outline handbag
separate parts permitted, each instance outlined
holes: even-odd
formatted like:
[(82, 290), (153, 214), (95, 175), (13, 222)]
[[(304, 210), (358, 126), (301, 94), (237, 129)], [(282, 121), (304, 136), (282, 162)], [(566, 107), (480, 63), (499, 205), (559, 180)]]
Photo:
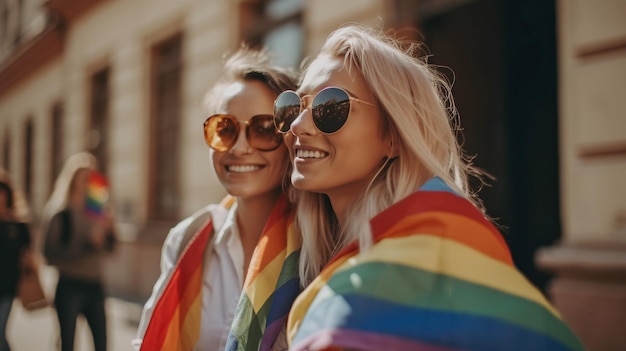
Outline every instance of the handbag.
[(18, 283), (17, 292), (17, 296), (25, 309), (31, 311), (45, 307), (49, 304), (42, 287), (40, 280), (38, 267), (28, 250), (25, 250), (22, 256), (22, 266)]

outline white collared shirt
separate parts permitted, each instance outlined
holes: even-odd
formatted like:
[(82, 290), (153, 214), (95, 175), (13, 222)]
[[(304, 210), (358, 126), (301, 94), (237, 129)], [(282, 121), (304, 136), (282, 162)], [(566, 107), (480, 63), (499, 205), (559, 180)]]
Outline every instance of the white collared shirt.
[(237, 305), (243, 287), (243, 249), (233, 209), (232, 208), (222, 228), (217, 234), (211, 254), (204, 256), (204, 267), (210, 268), (203, 271), (203, 296), (201, 329), (200, 338), (194, 350), (199, 351), (224, 350)]
[[(200, 337), (193, 351), (220, 351), (224, 350), (238, 301), (241, 294), (243, 283), (243, 248), (240, 238), (235, 216), (237, 206), (235, 202), (229, 210), (223, 225), (216, 231), (211, 252), (204, 255), (203, 261), (202, 306)], [(144, 307), (136, 338), (131, 342), (135, 350), (139, 350), (146, 329), (155, 307), (156, 303), (162, 294), (178, 259), (178, 252), (185, 232), (191, 224), (193, 218), (209, 211), (206, 207), (173, 228), (164, 244), (161, 260), (161, 275), (156, 282), (151, 296), (146, 303)]]

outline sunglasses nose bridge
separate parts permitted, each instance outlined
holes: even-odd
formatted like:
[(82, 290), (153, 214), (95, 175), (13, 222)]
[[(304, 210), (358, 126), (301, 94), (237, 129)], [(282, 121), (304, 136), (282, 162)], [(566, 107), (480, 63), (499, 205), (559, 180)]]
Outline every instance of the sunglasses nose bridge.
[(237, 121), (236, 126), (236, 131), (237, 133), (234, 140), (233, 144), (229, 150), (230, 153), (247, 153), (251, 148), (248, 138), (248, 131), (249, 127), (246, 123), (241, 121)]
[(301, 107), (300, 112), (293, 121), (290, 127), (291, 132), (295, 135), (303, 135), (307, 134), (309, 135), (313, 135), (317, 133), (317, 129), (315, 127), (312, 114), (312, 110), (309, 106), (305, 108)]
[(314, 97), (315, 96), (309, 95), (305, 95), (301, 97), (299, 97), (300, 101), (300, 113), (302, 113), (304, 109), (305, 110), (311, 110)]

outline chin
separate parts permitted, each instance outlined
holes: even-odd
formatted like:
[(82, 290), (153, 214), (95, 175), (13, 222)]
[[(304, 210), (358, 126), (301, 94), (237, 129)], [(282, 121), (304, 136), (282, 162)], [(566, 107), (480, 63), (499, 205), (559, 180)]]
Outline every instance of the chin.
[(302, 186), (307, 183), (305, 179), (301, 174), (294, 171), (294, 173), (292, 173), (291, 180), (292, 185), (298, 189), (305, 190), (307, 190), (302, 188)]
[(250, 196), (258, 191), (244, 187), (233, 186), (231, 187), (225, 187), (228, 194), (235, 197), (246, 197)]
[(267, 196), (271, 194), (280, 193), (281, 189), (279, 185), (272, 187), (273, 186), (253, 187), (234, 187), (226, 188), (226, 190), (231, 196), (239, 198), (251, 198), (262, 197)]
[(317, 192), (316, 190), (318, 190), (312, 183), (311, 179), (306, 178), (300, 174), (294, 174), (291, 178), (292, 185), (297, 189), (306, 191)]

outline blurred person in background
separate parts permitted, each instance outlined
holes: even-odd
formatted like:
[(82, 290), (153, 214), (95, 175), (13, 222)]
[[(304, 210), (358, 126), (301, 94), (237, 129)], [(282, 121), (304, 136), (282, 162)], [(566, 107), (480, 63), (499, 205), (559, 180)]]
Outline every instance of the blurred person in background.
[(11, 351), (6, 335), (6, 330), (13, 301), (17, 294), (20, 275), (24, 265), (32, 265), (34, 258), (31, 247), (31, 234), (27, 223), (28, 207), (20, 192), (15, 190), (8, 174), (4, 169), (0, 169), (0, 295), (0, 351)]
[(113, 250), (115, 239), (112, 214), (109, 205), (108, 186), (105, 179), (97, 170), (97, 159), (86, 151), (69, 156), (56, 180), (53, 191), (43, 211), (42, 220), (42, 232), (45, 236), (44, 241), (44, 255), (50, 265), (55, 266), (59, 274), (59, 278), (55, 292), (54, 301), (59, 323), (61, 351), (73, 351), (77, 318), (80, 313), (85, 317), (91, 331), (96, 351), (107, 351), (107, 333), (105, 309), (105, 295), (101, 265), (105, 254)]
[[(211, 150), (212, 161), (216, 174), (229, 195), (219, 204), (211, 204), (201, 209), (172, 228), (163, 245), (161, 261), (161, 273), (144, 308), (136, 339), (132, 342), (135, 350), (224, 350), (227, 341), (240, 347), (257, 350), (261, 342), (273, 344), (283, 327), (288, 308), (298, 292), (297, 273), (297, 254), (293, 255), (299, 247), (297, 237), (287, 233), (292, 206), (287, 201), (284, 188), (288, 183), (288, 154), (281, 135), (275, 130), (272, 117), (273, 101), (281, 91), (295, 88), (295, 77), (291, 71), (271, 64), (267, 52), (243, 47), (226, 59), (221, 77), (204, 98), (209, 115), (204, 124), (204, 138)], [(257, 294), (256, 282), (263, 281), (266, 288), (276, 289), (283, 288), (281, 296), (275, 297), (272, 289)], [(265, 326), (278, 325), (277, 329), (265, 334)], [(237, 319), (235, 312), (241, 297), (237, 316), (255, 316), (250, 318)], [(288, 306), (282, 313), (275, 313), (275, 308)], [(265, 269), (270, 261), (274, 263), (273, 269)], [(229, 338), (230, 324), (236, 325)], [(266, 307), (262, 312), (253, 305)]]

